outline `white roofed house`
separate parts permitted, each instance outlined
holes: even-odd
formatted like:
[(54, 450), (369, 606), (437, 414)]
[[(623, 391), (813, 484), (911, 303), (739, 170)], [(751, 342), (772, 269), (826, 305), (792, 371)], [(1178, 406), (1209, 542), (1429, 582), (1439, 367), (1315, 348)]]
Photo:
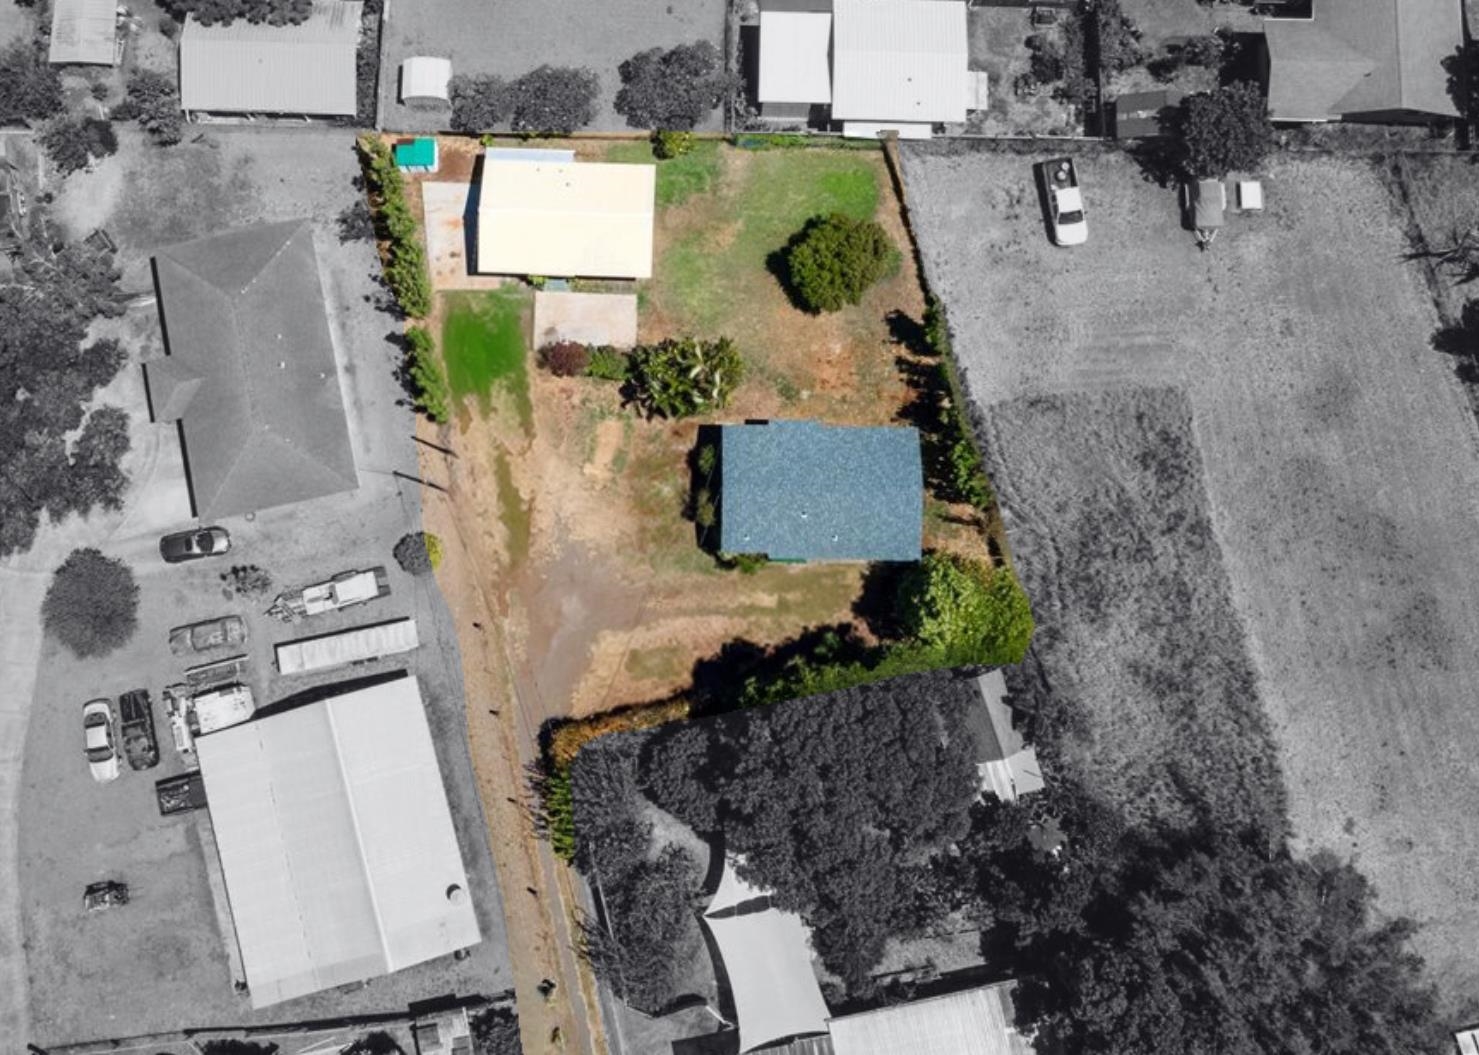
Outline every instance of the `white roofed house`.
[(117, 65), (120, 50), (117, 26), (119, 8), (117, 0), (55, 0), (52, 9), (52, 20), (48, 57), (51, 64)]
[(1043, 790), (1045, 785), (1035, 751), (1015, 727), (1013, 710), (1007, 700), (1007, 691), (1002, 671), (994, 670), (976, 678), (976, 685), (981, 697), (981, 704), (970, 713), (970, 725), (976, 737), (979, 751), (977, 767), (982, 795), (990, 793), (1005, 801), (1013, 801), (1021, 796)]
[(758, 76), (755, 92), (762, 118), (789, 121), (805, 120), (819, 107), (825, 107), (828, 120), (849, 136), (868, 137), (891, 131), (903, 138), (929, 138), (935, 125), (964, 122), (976, 96), (976, 77), (969, 69), (967, 17), (965, 0), (761, 0)]

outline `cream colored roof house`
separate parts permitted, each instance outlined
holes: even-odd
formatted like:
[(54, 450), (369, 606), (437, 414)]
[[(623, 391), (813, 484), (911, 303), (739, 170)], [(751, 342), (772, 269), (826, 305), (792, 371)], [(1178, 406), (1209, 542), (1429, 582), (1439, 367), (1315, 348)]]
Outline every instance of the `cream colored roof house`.
[(490, 153), (484, 159), (477, 211), (477, 272), (490, 274), (639, 279), (652, 277), (654, 229), (655, 165), (515, 160)]

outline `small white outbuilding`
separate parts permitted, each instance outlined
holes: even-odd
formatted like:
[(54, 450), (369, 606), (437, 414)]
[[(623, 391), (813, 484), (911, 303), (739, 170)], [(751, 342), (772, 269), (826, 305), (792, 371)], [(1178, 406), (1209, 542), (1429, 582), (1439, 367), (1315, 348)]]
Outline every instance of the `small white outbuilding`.
[(425, 104), (450, 103), (449, 87), (452, 74), (451, 59), (426, 56), (412, 56), (402, 63), (400, 71), (400, 99), (403, 104)]

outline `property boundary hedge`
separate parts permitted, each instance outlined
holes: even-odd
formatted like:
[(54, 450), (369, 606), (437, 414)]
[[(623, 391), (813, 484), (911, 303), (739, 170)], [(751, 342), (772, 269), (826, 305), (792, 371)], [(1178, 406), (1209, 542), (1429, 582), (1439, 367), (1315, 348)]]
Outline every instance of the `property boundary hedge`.
[(384, 243), (381, 255), (384, 278), (402, 311), (411, 318), (425, 318), (432, 309), (432, 293), (425, 253), (419, 238), (415, 219), (405, 198), (404, 178), (394, 162), (391, 147), (376, 135), (366, 134), (358, 138), (370, 203), (375, 219), (377, 235)]

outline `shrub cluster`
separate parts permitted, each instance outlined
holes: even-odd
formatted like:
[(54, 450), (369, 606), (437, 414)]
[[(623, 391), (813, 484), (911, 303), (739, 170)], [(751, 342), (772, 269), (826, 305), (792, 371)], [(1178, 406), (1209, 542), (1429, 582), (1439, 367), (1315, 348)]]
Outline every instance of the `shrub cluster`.
[(802, 307), (813, 313), (836, 311), (847, 305), (859, 303), (867, 289), (898, 266), (899, 253), (880, 225), (870, 220), (855, 220), (839, 212), (828, 216), (813, 218), (792, 241), (786, 252), (786, 268), (791, 291)]
[(407, 354), (405, 373), (417, 407), (433, 422), (444, 425), (451, 417), (452, 399), (445, 370), (437, 353), (431, 333), (424, 326), (412, 326), (407, 328), (405, 335)]
[(684, 338), (666, 340), (654, 345), (639, 346), (630, 353), (628, 361), (635, 400), (648, 414), (671, 418), (682, 418), (722, 408), (743, 378), (745, 365), (732, 341), (727, 338), (708, 340)]
[(118, 145), (116, 135), (110, 122), (104, 119), (88, 117), (84, 118), (61, 118), (50, 123), (39, 139), (41, 144), (58, 170), (63, 176), (85, 168), (92, 159), (105, 157), (116, 153)]
[(113, 109), (112, 116), (117, 120), (137, 119), (141, 128), (156, 142), (162, 145), (178, 144), (183, 137), (184, 121), (179, 98), (173, 78), (157, 71), (146, 69), (137, 69), (130, 75), (124, 100)]
[(625, 382), (630, 378), (631, 366), (629, 355), (621, 350), (607, 346), (602, 346), (592, 349), (589, 363), (586, 369), (586, 375), (596, 379), (619, 382)]
[(1182, 168), (1187, 176), (1221, 178), (1233, 170), (1256, 171), (1273, 144), (1273, 129), (1267, 114), (1266, 100), (1259, 85), (1248, 82), (1241, 82), (1211, 91), (1186, 97), (1177, 111), (1174, 123)]
[(725, 71), (723, 59), (718, 49), (706, 40), (666, 49), (647, 49), (620, 64), (619, 73), (622, 84), (614, 101), (614, 110), (626, 118), (628, 125), (635, 128), (687, 131), (693, 128), (737, 89), (739, 78)]
[(423, 576), (431, 574), (439, 565), (442, 557), (442, 544), (438, 535), (422, 531), (405, 534), (393, 547), (393, 556), (402, 569), (413, 576)]
[(45, 628), (79, 658), (101, 656), (126, 644), (136, 631), (139, 588), (131, 571), (122, 561), (105, 556), (96, 548), (84, 548), (73, 551), (57, 569), (43, 602), (42, 617)]
[(660, 130), (653, 133), (652, 146), (654, 156), (661, 160), (673, 159), (686, 155), (693, 149), (694, 137), (692, 131), (668, 130)]
[(376, 213), (378, 232), (386, 243), (382, 256), (384, 277), (402, 311), (411, 318), (425, 318), (432, 307), (432, 292), (424, 250), (417, 233), (415, 219), (405, 198), (404, 180), (394, 161), (391, 148), (376, 135), (364, 134), (358, 140), (371, 207)]
[(562, 341), (547, 345), (540, 349), (540, 360), (545, 369), (556, 376), (571, 377), (584, 375), (590, 366), (591, 358), (591, 351), (588, 346), (575, 341)]
[(493, 75), (459, 75), (453, 78), (450, 88), (453, 129), (465, 132), (487, 132), (507, 124), (519, 133), (565, 135), (590, 124), (595, 115), (595, 102), (599, 92), (599, 77), (588, 68), (542, 65), (512, 82)]
[(24, 121), (39, 121), (61, 114), (65, 105), (60, 75), (49, 64), (44, 50), (31, 40), (18, 38), (0, 50), (0, 125)]
[(266, 23), (272, 25), (286, 25), (302, 23), (312, 15), (313, 0), (165, 0), (164, 6), (180, 20), (191, 14), (204, 25), (227, 24), (239, 19), (254, 23)]

